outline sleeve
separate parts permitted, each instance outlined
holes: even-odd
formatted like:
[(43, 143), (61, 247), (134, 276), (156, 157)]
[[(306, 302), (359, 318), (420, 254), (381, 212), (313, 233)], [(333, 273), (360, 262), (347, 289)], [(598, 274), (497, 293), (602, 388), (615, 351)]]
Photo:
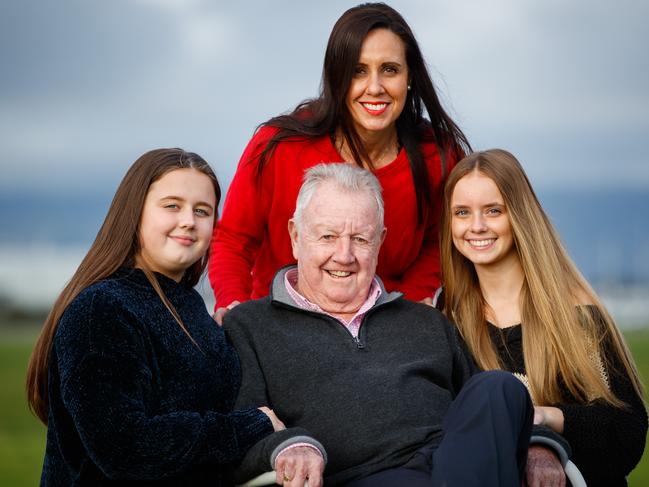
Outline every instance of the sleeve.
[(438, 173), (430, 174), (432, 191), (432, 206), (429, 210), (425, 223), (424, 238), (417, 258), (404, 274), (398, 289), (403, 292), (406, 298), (415, 301), (419, 301), (425, 298), (432, 298), (436, 290), (441, 284), (441, 267), (439, 241), (440, 221), (444, 184), (449, 173), (456, 164), (457, 156), (448, 152), (446, 158), (447, 163), (445, 174), (442, 174), (441, 165), (437, 150), (434, 156), (430, 155), (426, 157), (435, 159), (433, 163), (428, 165), (429, 172), (438, 171)]
[(440, 285), (441, 279), (438, 231), (439, 210), (437, 207), (428, 218), (426, 222), (426, 226), (423, 241), (418, 255), (416, 259), (403, 275), (401, 282), (398, 288), (404, 294), (407, 299), (414, 301), (420, 301), (426, 298), (432, 298), (435, 291)]
[[(247, 408), (252, 407), (268, 406), (272, 408), (266, 392), (266, 383), (261, 365), (250, 339), (237, 322), (239, 316), (234, 313), (230, 313), (226, 316), (224, 327), (227, 335), (239, 354), (242, 370), (242, 384), (235, 407)], [(280, 451), (295, 443), (308, 443), (319, 450), (326, 462), (327, 456), (324, 448), (306, 429), (299, 427), (292, 427), (281, 431), (273, 433), (260, 441), (249, 450), (235, 472), (235, 481), (241, 483), (264, 472), (274, 469), (274, 460)]]
[(251, 272), (266, 231), (269, 203), (268, 193), (258, 186), (257, 179), (258, 158), (276, 130), (269, 127), (263, 127), (250, 141), (242, 155), (233, 179), (229, 187), (225, 201), (221, 218), (215, 228), (211, 246), (208, 268), (208, 276), (215, 294), (217, 307), (224, 307), (236, 300), (242, 302), (249, 300), (252, 292), (252, 283)]
[(441, 312), (435, 309), (435, 312), (443, 322), (449, 338), (449, 342), (452, 349), (453, 369), (453, 383), (456, 396), (470, 377), (479, 372), (465, 343), (455, 325), (448, 320)]
[(629, 377), (625, 372), (619, 357), (614, 352), (609, 339), (604, 341), (603, 349), (611, 391), (627, 405), (620, 408), (609, 405), (600, 400), (587, 405), (573, 404), (560, 404), (556, 406), (564, 413), (564, 428), (563, 435), (572, 445), (574, 462), (586, 478), (600, 478), (603, 484), (612, 484), (616, 478), (624, 478), (638, 463), (644, 450), (647, 431), (647, 415), (643, 402), (636, 392)]
[(222, 464), (237, 461), (248, 448), (272, 431), (272, 424), (266, 416), (255, 408), (247, 408), (227, 414), (211, 411), (170, 410), (161, 414), (153, 414), (151, 410), (153, 388), (158, 387), (160, 378), (153, 373), (142, 333), (126, 316), (116, 303), (95, 296), (79, 313), (69, 314), (63, 328), (69, 331), (57, 337), (57, 364), (61, 373), (61, 393), (62, 401), (72, 420), (82, 443), (95, 464), (111, 479), (152, 480), (180, 473), (197, 464)]

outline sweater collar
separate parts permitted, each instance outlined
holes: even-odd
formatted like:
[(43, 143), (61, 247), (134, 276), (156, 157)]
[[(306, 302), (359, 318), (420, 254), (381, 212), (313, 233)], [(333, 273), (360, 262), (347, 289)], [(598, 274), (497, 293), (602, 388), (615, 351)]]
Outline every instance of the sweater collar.
[[(154, 292), (154, 290), (143, 270), (138, 268), (125, 267), (121, 267), (110, 277), (120, 280), (125, 280), (139, 287), (148, 289)], [(157, 272), (153, 272), (164, 293), (167, 294), (179, 291), (187, 290), (188, 288), (185, 284), (179, 283), (163, 274)]]
[[(285, 282), (285, 274), (289, 271), (298, 267), (295, 264), (282, 267), (276, 274), (273, 280), (270, 292), (271, 301), (284, 304), (297, 309), (301, 309), (295, 303), (286, 289)], [(370, 309), (373, 309), (381, 305), (395, 300), (400, 298), (404, 295), (399, 292), (387, 292), (381, 280), (378, 276), (374, 276), (381, 290), (381, 293), (375, 303)]]

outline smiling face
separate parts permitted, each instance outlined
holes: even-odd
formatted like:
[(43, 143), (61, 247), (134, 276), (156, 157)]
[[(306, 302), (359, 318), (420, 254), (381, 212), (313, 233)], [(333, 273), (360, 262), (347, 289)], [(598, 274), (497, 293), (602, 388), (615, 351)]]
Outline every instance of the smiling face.
[(454, 188), (451, 200), (451, 228), (453, 243), (457, 250), (475, 265), (477, 269), (518, 262), (518, 258), (514, 246), (512, 230), (507, 210), (501, 193), (493, 180), (475, 170), (459, 180)]
[(369, 32), (363, 41), (359, 60), (347, 94), (346, 103), (356, 130), (361, 137), (376, 136), (378, 133), (395, 130), (395, 123), (403, 110), (407, 97), (409, 76), (404, 43), (397, 35), (385, 28), (379, 28)]
[(144, 267), (178, 281), (181, 279), (186, 269), (203, 257), (209, 246), (213, 228), (216, 199), (213, 183), (208, 176), (194, 169), (177, 169), (167, 173), (150, 186), (143, 207), (139, 228), (140, 250), (135, 258), (137, 267)]
[(385, 231), (379, 221), (377, 203), (368, 190), (354, 193), (341, 190), (332, 182), (322, 182), (304, 210), (299, 226), (290, 219), (289, 228), (294, 256), (298, 263), (298, 290), (308, 300), (320, 306), (324, 311), (334, 314), (354, 314), (366, 300), (375, 274), (379, 249), (385, 235)]

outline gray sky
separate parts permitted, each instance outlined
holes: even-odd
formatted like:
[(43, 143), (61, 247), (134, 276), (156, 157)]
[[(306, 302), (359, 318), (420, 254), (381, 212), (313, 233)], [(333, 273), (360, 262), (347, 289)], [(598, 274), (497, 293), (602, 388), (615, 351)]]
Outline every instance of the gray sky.
[[(326, 40), (336, 19), (356, 2), (333, 0), (318, 2), (281, 0), (246, 2), (194, 0), (8, 0), (0, 3), (0, 189), (30, 190), (114, 189), (129, 165), (143, 152), (154, 147), (177, 146), (200, 153), (212, 164), (224, 186), (229, 182), (241, 152), (257, 124), (317, 94)], [(513, 151), (525, 166), (534, 184), (546, 188), (584, 187), (649, 188), (649, 57), (646, 52), (649, 45), (649, 2), (638, 0), (601, 1), (597, 0), (402, 0), (388, 2), (403, 14), (415, 32), (447, 108), (477, 149), (500, 147)]]

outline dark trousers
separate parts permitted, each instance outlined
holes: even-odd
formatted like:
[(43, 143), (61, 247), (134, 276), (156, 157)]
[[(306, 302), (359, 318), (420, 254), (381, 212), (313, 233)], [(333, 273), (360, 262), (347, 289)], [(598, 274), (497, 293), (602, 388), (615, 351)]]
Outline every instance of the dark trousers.
[(506, 486), (519, 487), (523, 478), (532, 426), (533, 408), (528, 392), (520, 381), (507, 372), (491, 371), (477, 374), (468, 381), (451, 405), (443, 421), (444, 438), (437, 448), (422, 448), (414, 457), (427, 458), (430, 463), (425, 462), (417, 468), (399, 468), (389, 469), (346, 484), (346, 487), (435, 487)]

